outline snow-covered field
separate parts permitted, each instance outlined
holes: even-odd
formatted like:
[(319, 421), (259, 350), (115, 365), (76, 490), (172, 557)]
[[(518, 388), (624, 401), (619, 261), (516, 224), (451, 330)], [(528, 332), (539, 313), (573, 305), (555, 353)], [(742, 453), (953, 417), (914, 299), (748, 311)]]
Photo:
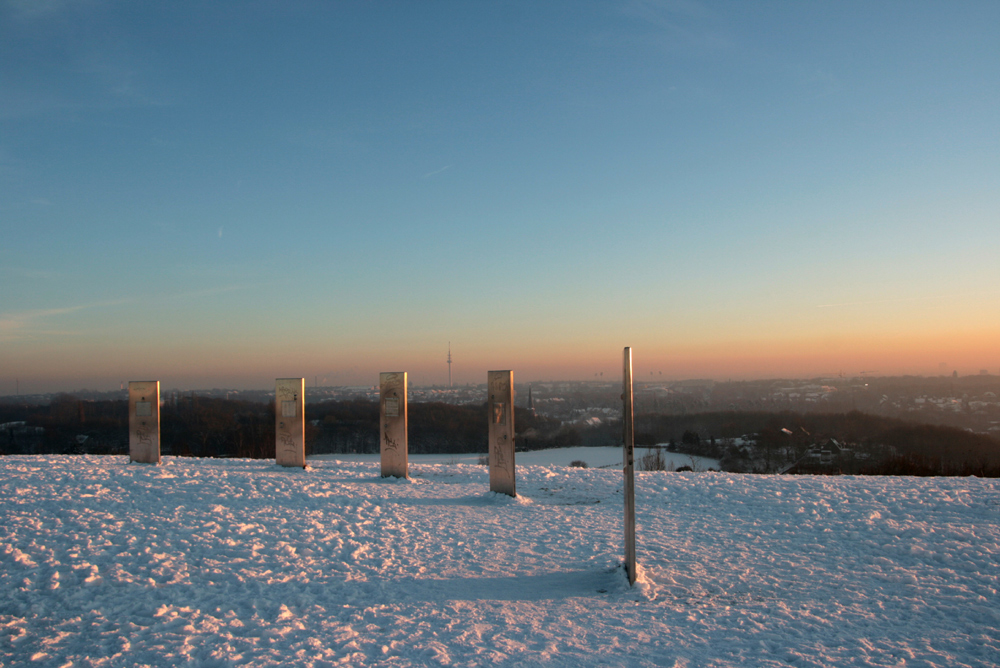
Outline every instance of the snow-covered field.
[(124, 457), (0, 456), (0, 666), (230, 666), (435, 665), (468, 666), (994, 666), (1000, 664), (1000, 488), (998, 480), (768, 476), (654, 472), (637, 474), (638, 553), (643, 572), (638, 586), (630, 590), (620, 569), (622, 514), (621, 471), (520, 464), (517, 500), (488, 493), (486, 468), (478, 465), (411, 463), (411, 481), (381, 480), (376, 462), (314, 461), (308, 470), (281, 469), (268, 461), (166, 458), (162, 466), (129, 465)]
[[(562, 448), (516, 453), (516, 465), (568, 466), (575, 461), (583, 461), (591, 468), (621, 467), (623, 448), (619, 447), (568, 447)], [(719, 460), (664, 451), (663, 456), (667, 469), (672, 471), (684, 466), (689, 466), (697, 472), (719, 467)], [(479, 464), (481, 455), (473, 453), (460, 454), (445, 454), (409, 455), (409, 462), (417, 464)], [(379, 462), (379, 454), (338, 454), (313, 456), (311, 460), (316, 461)], [(637, 461), (652, 450), (640, 447), (635, 449), (634, 457)]]

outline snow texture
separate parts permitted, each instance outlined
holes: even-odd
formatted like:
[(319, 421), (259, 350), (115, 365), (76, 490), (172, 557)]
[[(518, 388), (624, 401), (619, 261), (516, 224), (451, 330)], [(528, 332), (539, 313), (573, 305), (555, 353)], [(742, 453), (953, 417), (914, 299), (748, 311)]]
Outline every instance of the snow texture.
[(272, 461), (165, 458), (161, 466), (129, 464), (126, 457), (69, 456), (0, 456), (0, 666), (570, 666), (994, 666), (1000, 664), (1000, 481), (969, 478), (812, 477), (657, 472), (637, 473), (639, 583), (630, 589), (621, 570), (622, 532), (621, 471), (536, 465), (518, 466), (518, 499), (488, 493), (486, 467), (466, 464), (410, 464), (410, 480), (380, 479), (378, 463), (313, 460), (307, 470), (278, 468)]
[[(516, 462), (519, 467), (524, 465), (567, 466), (574, 461), (583, 461), (591, 468), (621, 468), (623, 447), (590, 447), (578, 446), (562, 448), (522, 452), (516, 452)], [(703, 457), (664, 451), (663, 458), (667, 469), (672, 471), (679, 467), (688, 466), (697, 471), (706, 471), (710, 468), (718, 470), (720, 460)], [(478, 464), (485, 454), (469, 453), (453, 454), (409, 454), (409, 462), (427, 464)], [(379, 460), (379, 454), (331, 454), (314, 456), (313, 461), (375, 462)], [(644, 456), (654, 451), (648, 448), (636, 447), (634, 453), (637, 462)]]

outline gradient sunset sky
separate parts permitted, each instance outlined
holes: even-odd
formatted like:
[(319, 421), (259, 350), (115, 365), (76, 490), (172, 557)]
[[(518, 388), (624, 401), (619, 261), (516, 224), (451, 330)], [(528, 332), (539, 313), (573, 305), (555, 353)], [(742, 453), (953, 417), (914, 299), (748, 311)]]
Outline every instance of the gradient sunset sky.
[(4, 0), (0, 13), (0, 393), (117, 388), (122, 380), (159, 379), (166, 388), (267, 388), (275, 377), (305, 376), (308, 384), (373, 385), (379, 371), (408, 370), (412, 386), (445, 383), (450, 340), (455, 382), (484, 382), (487, 369), (513, 369), (517, 380), (618, 378), (622, 346), (633, 346), (637, 379), (740, 378), (1000, 371), (1000, 2), (133, 2), (94, 0)]

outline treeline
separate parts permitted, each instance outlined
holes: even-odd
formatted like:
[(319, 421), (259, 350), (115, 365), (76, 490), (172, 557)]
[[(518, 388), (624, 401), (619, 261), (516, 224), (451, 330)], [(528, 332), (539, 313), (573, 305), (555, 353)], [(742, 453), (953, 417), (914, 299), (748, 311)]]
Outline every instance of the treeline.
[[(84, 401), (70, 395), (59, 395), (46, 406), (0, 405), (0, 423), (24, 422), (30, 427), (40, 427), (43, 431), (8, 428), (0, 432), (0, 454), (128, 454), (128, 408), (125, 400)], [(192, 396), (179, 397), (162, 405), (160, 418), (161, 436), (161, 453), (167, 455), (210, 457), (218, 456), (261, 458), (274, 457), (274, 414), (272, 405), (242, 400), (229, 400)]]
[[(486, 403), (457, 405), (434, 402), (408, 404), (409, 450), (410, 454), (488, 452), (488, 415)], [(375, 402), (355, 400), (322, 402), (306, 405), (306, 419), (317, 423), (311, 444), (311, 454), (342, 453), (374, 453), (379, 451), (379, 405)], [(516, 448), (521, 451), (573, 446), (602, 439), (594, 430), (565, 425), (557, 419), (540, 416), (526, 410), (515, 410)]]
[(70, 395), (58, 395), (47, 405), (28, 405), (6, 404), (0, 405), (0, 424), (23, 422), (29, 427), (28, 431), (11, 427), (0, 430), (0, 454), (60, 454), (81, 451), (84, 444), (102, 453), (128, 452), (128, 427), (127, 404), (122, 401), (111, 400), (83, 402)]
[[(162, 455), (210, 457), (274, 458), (275, 437), (273, 404), (234, 399), (209, 398), (185, 394), (162, 404), (160, 419)], [(0, 454), (126, 454), (128, 450), (128, 423), (126, 400), (85, 401), (63, 394), (46, 406), (0, 405), (0, 423), (23, 422), (42, 431), (9, 428), (0, 433)], [(414, 454), (488, 452), (487, 404), (455, 405), (439, 403), (410, 403), (409, 408), (409, 451)], [(306, 454), (379, 452), (379, 404), (365, 399), (306, 404)], [(579, 445), (614, 444), (617, 431), (606, 427), (582, 429), (523, 410), (515, 411), (517, 449), (528, 450)]]
[[(1000, 441), (989, 436), (951, 427), (910, 423), (902, 420), (857, 412), (821, 414), (750, 412), (731, 411), (683, 415), (643, 415), (636, 418), (636, 444), (668, 443), (672, 451), (720, 459), (725, 470), (758, 470), (754, 465), (748, 467), (745, 460), (752, 457), (763, 461), (764, 470), (774, 470), (770, 462), (792, 462), (833, 439), (859, 456), (848, 462), (842, 458), (835, 462), (835, 472), (867, 474), (964, 475), (1000, 476)], [(750, 447), (735, 440), (747, 436), (752, 437)]]
[[(663, 444), (675, 452), (719, 459), (724, 471), (777, 472), (834, 439), (849, 455), (833, 455), (832, 463), (808, 471), (872, 474), (955, 475), (1000, 476), (1000, 442), (993, 438), (950, 427), (919, 424), (857, 412), (829, 414), (728, 411), (678, 415), (646, 414), (636, 416), (636, 446)], [(86, 401), (63, 394), (46, 406), (0, 405), (0, 424), (9, 425), (0, 431), (0, 454), (126, 454), (128, 450), (127, 402), (122, 400)], [(271, 403), (183, 395), (161, 406), (161, 452), (166, 455), (217, 457), (274, 458), (274, 409)], [(487, 404), (413, 403), (409, 405), (410, 452), (414, 454), (488, 452)], [(321, 402), (306, 405), (306, 454), (343, 453), (376, 453), (379, 449), (379, 403), (363, 400)], [(595, 426), (574, 426), (521, 409), (515, 412), (516, 446), (519, 451), (572, 446), (613, 446), (621, 444), (621, 422), (605, 422)]]

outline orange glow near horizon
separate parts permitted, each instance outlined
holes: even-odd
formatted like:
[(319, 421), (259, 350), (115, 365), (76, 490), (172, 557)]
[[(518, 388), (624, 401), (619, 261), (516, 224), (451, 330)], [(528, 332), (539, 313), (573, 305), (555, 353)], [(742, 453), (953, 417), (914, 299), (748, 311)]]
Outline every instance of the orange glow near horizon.
[[(620, 356), (623, 345), (633, 346), (636, 380), (671, 381), (692, 378), (709, 378), (722, 381), (770, 378), (798, 378), (869, 375), (889, 376), (900, 375), (978, 374), (981, 369), (1000, 374), (1000, 353), (996, 345), (1000, 331), (953, 334), (915, 334), (904, 337), (884, 336), (770, 340), (738, 340), (661, 344), (648, 340), (623, 339), (621, 343), (577, 341), (562, 347), (509, 345), (501, 351), (452, 343), (454, 383), (482, 383), (488, 369), (512, 369), (518, 383), (552, 380), (619, 380)], [(2, 394), (14, 394), (13, 380), (19, 379), (21, 392), (70, 391), (74, 389), (115, 389), (122, 380), (159, 379), (168, 387), (198, 388), (229, 387), (240, 389), (267, 388), (275, 377), (306, 376), (307, 384), (340, 385), (375, 385), (380, 371), (407, 370), (415, 386), (447, 384), (446, 353), (424, 346), (380, 352), (375, 345), (355, 350), (335, 347), (302, 346), (282, 352), (271, 347), (262, 355), (255, 344), (159, 347), (154, 354), (139, 346), (96, 352), (68, 347), (58, 354), (21, 355), (10, 363)]]

